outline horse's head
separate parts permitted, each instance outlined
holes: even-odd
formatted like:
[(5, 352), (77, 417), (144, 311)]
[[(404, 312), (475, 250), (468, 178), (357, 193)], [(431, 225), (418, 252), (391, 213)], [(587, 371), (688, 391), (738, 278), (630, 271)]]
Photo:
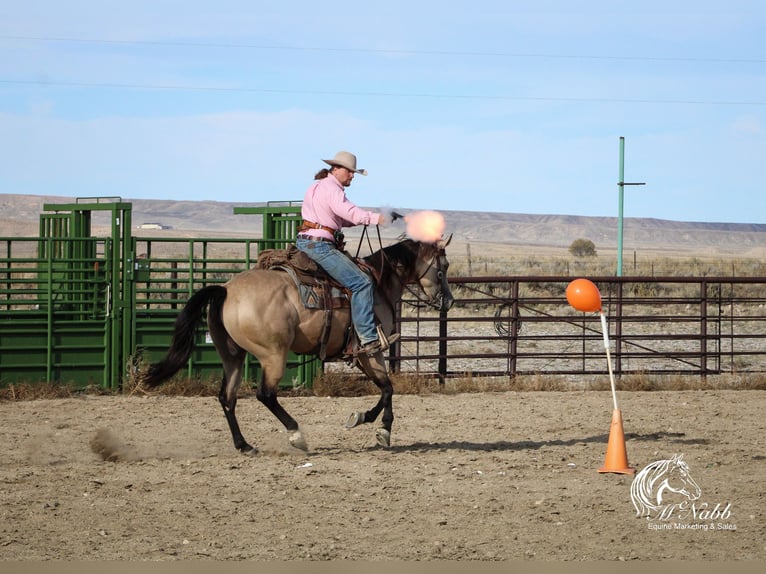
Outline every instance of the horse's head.
[(449, 263), (446, 256), (446, 247), (451, 242), (452, 234), (447, 238), (430, 243), (420, 242), (414, 272), (417, 282), (426, 297), (426, 303), (438, 310), (448, 311), (455, 302), (448, 283), (447, 274)]
[(637, 474), (631, 486), (631, 496), (638, 516), (646, 516), (651, 519), (652, 513), (660, 511), (662, 507), (673, 503), (674, 498), (682, 497), (688, 501), (697, 500), (701, 495), (701, 490), (689, 473), (689, 468), (682, 455), (676, 454), (670, 459), (657, 461), (649, 465)]
[(678, 454), (671, 458), (666, 475), (665, 482), (667, 489), (675, 493), (685, 496), (688, 500), (693, 501), (697, 499), (701, 496), (701, 490), (689, 473), (689, 468), (687, 463), (683, 460), (682, 455)]
[[(381, 283), (386, 284), (386, 277), (392, 277), (399, 297), (405, 287), (415, 295), (419, 302), (439, 310), (449, 310), (454, 302), (447, 279), (448, 262), (445, 250), (451, 239), (451, 234), (449, 238), (431, 242), (421, 242), (409, 238), (389, 246), (364, 258), (372, 268), (381, 270)], [(415, 283), (423, 294), (415, 293), (408, 285)]]

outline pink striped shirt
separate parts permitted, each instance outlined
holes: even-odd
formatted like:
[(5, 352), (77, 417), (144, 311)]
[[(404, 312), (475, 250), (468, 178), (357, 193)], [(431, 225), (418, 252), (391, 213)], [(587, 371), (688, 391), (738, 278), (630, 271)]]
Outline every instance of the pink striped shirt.
[[(338, 230), (344, 227), (351, 227), (357, 225), (377, 225), (380, 219), (380, 214), (363, 209), (355, 205), (347, 198), (343, 187), (334, 175), (328, 174), (326, 178), (314, 182), (308, 189), (303, 200), (301, 214), (303, 219), (309, 221)], [(319, 229), (310, 229), (303, 233), (315, 237), (333, 238), (329, 232)]]

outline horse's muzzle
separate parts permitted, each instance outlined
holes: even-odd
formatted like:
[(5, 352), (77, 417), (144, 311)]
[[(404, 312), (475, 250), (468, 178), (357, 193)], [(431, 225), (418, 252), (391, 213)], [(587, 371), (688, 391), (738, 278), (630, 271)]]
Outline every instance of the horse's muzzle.
[(454, 303), (454, 299), (450, 294), (444, 295), (446, 294), (440, 292), (432, 301), (431, 304), (436, 310), (445, 312), (450, 310)]

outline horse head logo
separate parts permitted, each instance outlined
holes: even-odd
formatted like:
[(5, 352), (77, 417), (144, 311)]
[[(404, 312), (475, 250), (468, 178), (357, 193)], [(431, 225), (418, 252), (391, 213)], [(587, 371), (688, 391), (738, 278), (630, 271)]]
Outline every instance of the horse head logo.
[(670, 504), (675, 503), (676, 498), (681, 497), (687, 502), (697, 500), (701, 495), (701, 490), (689, 473), (688, 464), (683, 460), (682, 455), (676, 454), (671, 459), (657, 461), (648, 465), (637, 474), (631, 485), (631, 498), (636, 511), (636, 516), (649, 518)]

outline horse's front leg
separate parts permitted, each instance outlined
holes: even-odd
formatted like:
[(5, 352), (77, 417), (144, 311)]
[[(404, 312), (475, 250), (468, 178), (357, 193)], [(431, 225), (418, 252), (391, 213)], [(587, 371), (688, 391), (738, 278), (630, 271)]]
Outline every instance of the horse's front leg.
[(391, 430), (394, 419), (392, 402), (393, 392), (393, 387), (386, 368), (382, 353), (378, 352), (374, 357), (359, 356), (359, 365), (363, 372), (379, 387), (381, 394), (375, 406), (366, 412), (354, 412), (348, 418), (345, 426), (349, 429), (364, 424), (374, 422), (382, 412), (381, 426), (376, 432), (377, 443), (384, 447), (390, 447)]

